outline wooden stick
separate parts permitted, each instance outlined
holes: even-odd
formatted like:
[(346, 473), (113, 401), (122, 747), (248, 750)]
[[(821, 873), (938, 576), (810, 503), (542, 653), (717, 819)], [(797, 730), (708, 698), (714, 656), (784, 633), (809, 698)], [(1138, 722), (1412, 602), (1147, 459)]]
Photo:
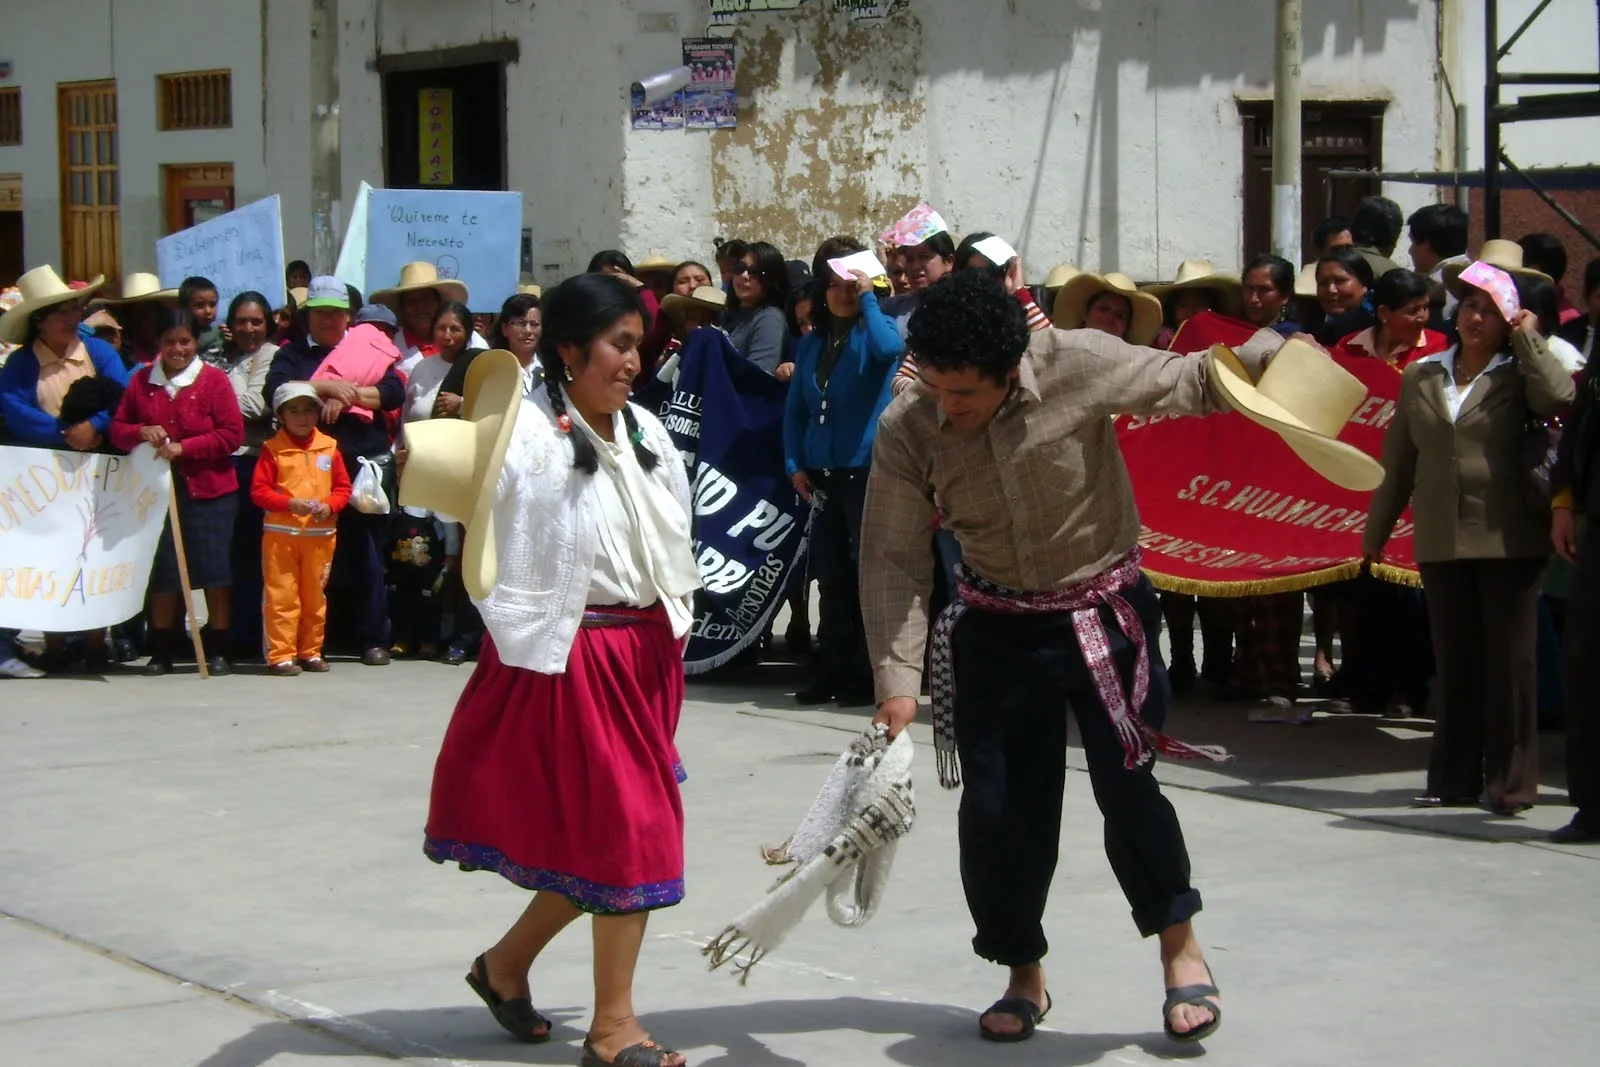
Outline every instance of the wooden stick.
[(173, 471), (168, 511), (187, 622), (201, 679), (209, 679), (209, 672), (193, 600), (179, 515), (177, 496), (177, 472)]

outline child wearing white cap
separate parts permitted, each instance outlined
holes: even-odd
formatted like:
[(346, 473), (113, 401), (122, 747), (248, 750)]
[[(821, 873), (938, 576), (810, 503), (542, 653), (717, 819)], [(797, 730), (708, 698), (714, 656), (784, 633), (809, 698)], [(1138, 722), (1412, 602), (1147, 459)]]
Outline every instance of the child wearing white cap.
[(251, 498), (265, 513), (262, 547), (265, 597), (265, 625), (269, 671), (276, 676), (295, 676), (304, 670), (322, 674), (330, 668), (322, 655), (326, 612), (325, 588), (336, 542), (336, 516), (350, 499), (351, 481), (334, 439), (317, 429), (323, 402), (310, 382), (291, 381), (279, 387), (272, 398), (281, 429), (263, 445), (252, 487)]

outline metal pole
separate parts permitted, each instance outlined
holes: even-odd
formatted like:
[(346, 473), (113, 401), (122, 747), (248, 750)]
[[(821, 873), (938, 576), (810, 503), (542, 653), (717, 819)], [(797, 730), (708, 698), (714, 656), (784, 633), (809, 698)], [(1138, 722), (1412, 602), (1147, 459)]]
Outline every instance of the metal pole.
[(1301, 93), (1302, 33), (1302, 0), (1276, 0), (1276, 60), (1273, 120), (1272, 213), (1272, 246), (1275, 253), (1297, 265), (1303, 260)]
[(1500, 124), (1496, 114), (1500, 101), (1498, 25), (1498, 0), (1485, 0), (1485, 77), (1483, 125), (1484, 207), (1484, 236), (1485, 240), (1499, 237), (1501, 230), (1501, 178), (1500, 169), (1501, 137)]
[(339, 0), (312, 0), (310, 30), (310, 84), (312, 105), (310, 155), (312, 222), (312, 262), (317, 273), (331, 273), (334, 269), (341, 240), (339, 213), (341, 186), (339, 80)]
[(1468, 188), (1461, 179), (1461, 175), (1470, 169), (1470, 163), (1468, 158), (1469, 114), (1465, 104), (1457, 104), (1454, 109), (1456, 130), (1455, 145), (1455, 168), (1456, 174), (1455, 197), (1456, 206), (1464, 212), (1470, 213)]

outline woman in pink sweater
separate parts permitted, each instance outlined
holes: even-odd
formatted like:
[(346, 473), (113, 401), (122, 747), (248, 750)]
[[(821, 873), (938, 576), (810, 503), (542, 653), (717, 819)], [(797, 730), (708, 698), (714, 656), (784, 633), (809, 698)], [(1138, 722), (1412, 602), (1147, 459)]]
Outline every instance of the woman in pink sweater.
[[(127, 453), (145, 442), (172, 464), (172, 491), (177, 495), (179, 520), (192, 587), (205, 590), (209, 623), (202, 636), (209, 668), (214, 675), (231, 672), (224, 650), (231, 617), (231, 540), (238, 503), (238, 482), (231, 456), (244, 440), (243, 417), (228, 374), (197, 359), (198, 324), (186, 309), (162, 308), (159, 321), (159, 358), (133, 375), (110, 426), (109, 437), (113, 446)], [(182, 587), (170, 523), (158, 546), (149, 585), (148, 675), (168, 674), (179, 642), (182, 613)]]

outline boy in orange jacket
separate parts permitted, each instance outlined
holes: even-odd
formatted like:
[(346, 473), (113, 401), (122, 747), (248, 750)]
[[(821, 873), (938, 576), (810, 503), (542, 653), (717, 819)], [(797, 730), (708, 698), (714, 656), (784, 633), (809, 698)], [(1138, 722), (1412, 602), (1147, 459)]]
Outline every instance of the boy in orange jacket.
[(351, 498), (351, 481), (334, 439), (317, 429), (323, 408), (315, 388), (306, 382), (289, 382), (279, 387), (272, 400), (281, 429), (262, 446), (251, 490), (252, 499), (265, 513), (262, 549), (269, 673), (284, 677), (330, 670), (322, 654), (326, 613), (325, 589), (335, 545), (336, 516)]

